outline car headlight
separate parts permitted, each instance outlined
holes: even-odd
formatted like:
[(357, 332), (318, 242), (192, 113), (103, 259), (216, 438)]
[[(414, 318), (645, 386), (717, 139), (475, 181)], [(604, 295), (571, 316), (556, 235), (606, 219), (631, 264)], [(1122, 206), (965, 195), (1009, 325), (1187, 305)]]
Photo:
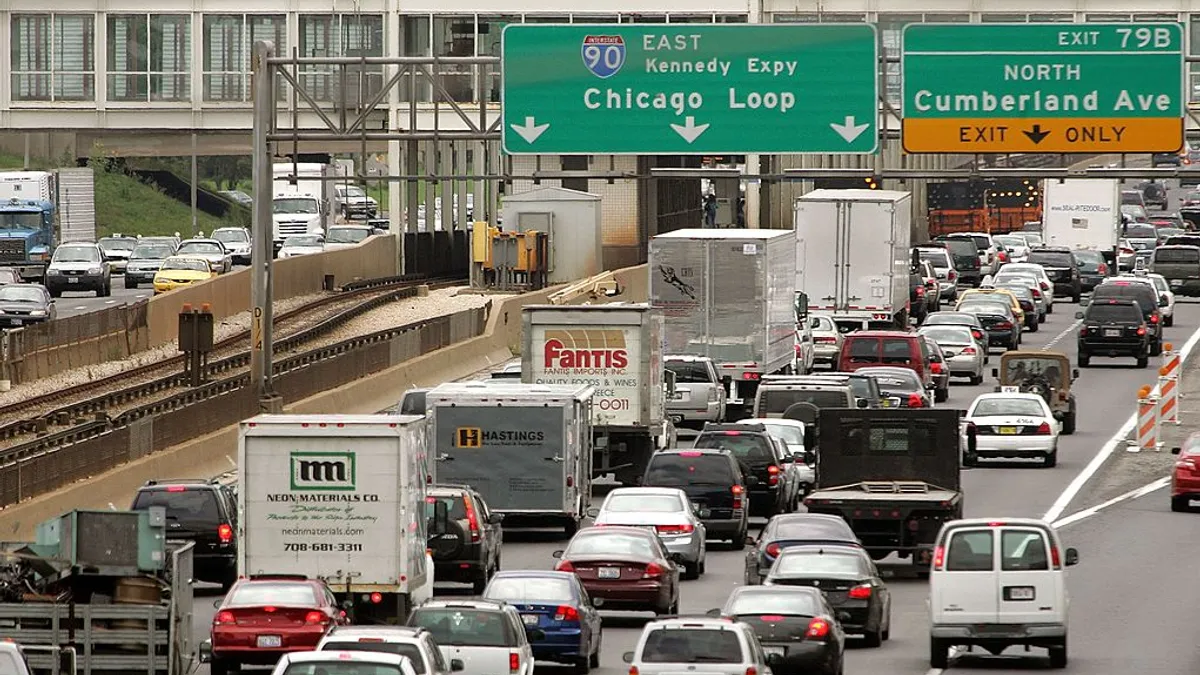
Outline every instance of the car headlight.
[(34, 310), (30, 312), (30, 316), (40, 317), (46, 315), (46, 311), (44, 310)]
[(99, 267), (93, 267), (88, 270), (89, 275), (90, 274), (100, 274), (101, 272), (101, 268)]

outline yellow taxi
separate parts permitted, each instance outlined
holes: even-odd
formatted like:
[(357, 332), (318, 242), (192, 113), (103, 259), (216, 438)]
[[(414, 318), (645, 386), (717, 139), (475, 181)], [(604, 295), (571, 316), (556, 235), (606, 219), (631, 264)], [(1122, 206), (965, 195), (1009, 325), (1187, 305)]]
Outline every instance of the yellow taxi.
[(183, 256), (172, 256), (165, 260), (153, 279), (154, 294), (156, 295), (216, 277), (217, 273), (213, 271), (209, 262), (203, 258)]
[(1005, 297), (1009, 299), (1014, 317), (1019, 325), (1025, 325), (1025, 314), (1016, 295), (1007, 289), (1003, 289), (989, 288), (985, 286), (977, 289), (970, 289), (960, 292), (958, 301), (956, 306), (956, 310), (962, 307), (967, 300), (972, 297), (978, 297), (984, 295), (997, 295)]

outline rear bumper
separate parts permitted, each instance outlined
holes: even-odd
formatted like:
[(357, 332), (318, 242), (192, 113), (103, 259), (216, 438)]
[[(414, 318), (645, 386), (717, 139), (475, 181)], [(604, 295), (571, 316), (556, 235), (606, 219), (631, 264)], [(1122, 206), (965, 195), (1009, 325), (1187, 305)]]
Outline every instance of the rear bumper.
[(485, 565), (476, 560), (450, 560), (446, 561), (435, 561), (435, 580), (439, 582), (460, 583), (472, 583), (480, 578), (484, 574)]
[(1140, 356), (1148, 353), (1148, 346), (1142, 341), (1133, 342), (1124, 340), (1117, 341), (1091, 340), (1079, 339), (1077, 347), (1078, 354), (1097, 355), (1117, 355)]
[(1053, 436), (1042, 436), (1036, 437), (1022, 436), (978, 435), (977, 440), (977, 455), (981, 457), (1010, 458), (1040, 458), (1049, 455), (1054, 449), (1055, 442)]
[(990, 642), (1000, 642), (1037, 645), (1039, 642), (1052, 643), (1060, 641), (1067, 636), (1067, 627), (1062, 624), (936, 624), (931, 626), (931, 637), (952, 640), (963, 640), (962, 644), (974, 644)]
[(583, 648), (582, 629), (570, 629), (550, 630), (542, 629), (546, 636), (543, 640), (531, 644), (534, 659), (538, 660), (571, 664), (584, 655)]
[(195, 579), (212, 583), (232, 583), (236, 577), (236, 556), (234, 552), (227, 553), (204, 553), (194, 554), (193, 562)]
[(710, 539), (729, 539), (741, 533), (745, 525), (745, 521), (744, 517), (736, 517), (728, 519), (701, 519), (705, 526), (707, 537)]
[(706, 402), (702, 404), (676, 405), (668, 405), (666, 409), (667, 416), (673, 420), (686, 422), (693, 421), (716, 422), (720, 421), (720, 402)]
[(588, 579), (583, 583), (591, 597), (603, 599), (603, 609), (666, 609), (670, 604), (670, 586), (664, 582), (651, 580), (623, 581), (616, 583), (606, 583)]
[(765, 652), (784, 650), (783, 661), (770, 669), (777, 675), (796, 675), (812, 673), (836, 673), (837, 653), (836, 643), (830, 642), (804, 641), (784, 643), (761, 643)]

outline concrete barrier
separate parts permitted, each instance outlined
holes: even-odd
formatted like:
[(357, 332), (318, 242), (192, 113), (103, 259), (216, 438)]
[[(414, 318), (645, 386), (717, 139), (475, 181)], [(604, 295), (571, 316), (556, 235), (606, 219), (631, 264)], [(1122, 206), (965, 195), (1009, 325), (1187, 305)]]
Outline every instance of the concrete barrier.
[[(483, 335), (427, 354), (337, 388), (285, 406), (286, 412), (363, 414), (376, 412), (396, 404), (405, 390), (461, 378), (510, 359), (521, 340), (521, 310), (525, 305), (545, 303), (554, 288), (495, 301)], [(73, 509), (105, 508), (110, 504), (127, 509), (137, 488), (150, 478), (199, 477), (216, 475), (235, 467), (238, 427), (234, 425), (134, 461), (92, 478), (0, 511), (0, 540), (23, 540), (32, 538), (38, 524)], [(647, 266), (642, 265), (613, 272), (624, 293), (607, 301), (641, 302), (646, 300)]]

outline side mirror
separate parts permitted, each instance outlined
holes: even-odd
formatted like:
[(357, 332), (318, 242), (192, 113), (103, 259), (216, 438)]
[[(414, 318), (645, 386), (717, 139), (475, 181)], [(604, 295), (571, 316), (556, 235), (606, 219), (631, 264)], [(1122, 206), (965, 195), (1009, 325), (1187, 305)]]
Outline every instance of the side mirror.
[(622, 656), (622, 660), (626, 663), (632, 663), (634, 659), (634, 652), (630, 651), (631, 652), (624, 652)]
[(489, 515), (487, 520), (488, 524), (494, 524), (492, 525), (500, 524), (504, 519), (504, 514), (498, 513), (493, 513)]
[(1078, 379), (1080, 375), (1080, 372), (1078, 368), (1076, 368), (1072, 370), (1072, 380)]
[(998, 368), (992, 368), (991, 373), (993, 378), (999, 379), (999, 372)]
[(855, 404), (856, 404), (856, 408), (861, 409), (866, 409), (870, 407), (870, 402), (865, 398), (857, 398)]
[(721, 610), (718, 608), (714, 608), (707, 611), (704, 615), (711, 617), (721, 617)]
[(759, 483), (758, 478), (754, 476), (746, 476), (744, 479), (747, 487), (756, 487)]
[(1064, 559), (1065, 566), (1073, 566), (1079, 563), (1079, 555), (1077, 549), (1073, 548), (1066, 548)]
[(215, 609), (219, 609), (222, 603), (224, 598), (223, 597), (219, 597), (213, 601), (212, 605)]
[(591, 507), (586, 510), (586, 516), (593, 518), (597, 517), (600, 511), (599, 507)]
[(1081, 321), (1084, 317), (1084, 313), (1081, 311), (1077, 311), (1075, 314), (1075, 318)]
[(1059, 411), (1055, 411), (1052, 413), (1055, 420), (1062, 422), (1065, 417), (1065, 413)]
[(747, 536), (745, 539), (745, 543), (748, 545), (753, 546), (758, 544), (757, 540), (752, 536)]
[(1167, 295), (1164, 294), (1160, 296), (1159, 305), (1161, 307), (1165, 307), (1169, 306), (1169, 299)]
[(668, 555), (671, 561), (677, 564), (684, 564), (684, 557), (682, 553), (678, 552), (673, 552)]
[(803, 454), (804, 463), (811, 466), (816, 464), (816, 453), (810, 450), (806, 450)]
[(723, 387), (727, 389), (731, 386), (732, 380), (731, 376), (726, 375), (721, 377), (721, 382)]
[(816, 436), (817, 431), (815, 425), (806, 425), (804, 431), (804, 447), (807, 449), (805, 455), (807, 464), (807, 458), (812, 449), (817, 447)]
[(593, 607), (598, 608), (602, 607), (604, 604), (604, 598), (594, 596), (590, 598), (590, 602)]
[(783, 656), (777, 653), (771, 653), (766, 655), (766, 663), (768, 666), (775, 667), (781, 666), (784, 660)]
[(565, 550), (557, 550), (553, 552), (552, 552), (551, 556), (556, 559), (561, 559), (564, 554)]
[(451, 659), (450, 664), (450, 668), (452, 672), (459, 672), (465, 670), (465, 665), (463, 661), (459, 659)]
[(1086, 307), (1090, 305), (1091, 301), (1092, 300), (1088, 298), (1084, 298), (1078, 303), (1082, 307)]
[(212, 645), (211, 640), (204, 640), (197, 647), (197, 661), (202, 664), (211, 663), (212, 657)]
[(534, 642), (542, 641), (546, 639), (546, 635), (543, 630), (532, 628), (526, 629), (526, 636), (529, 641)]
[(1174, 455), (1178, 455), (1181, 454), (1181, 447), (1176, 446), (1178, 447), (1172, 447), (1170, 451), (1170, 453)]

